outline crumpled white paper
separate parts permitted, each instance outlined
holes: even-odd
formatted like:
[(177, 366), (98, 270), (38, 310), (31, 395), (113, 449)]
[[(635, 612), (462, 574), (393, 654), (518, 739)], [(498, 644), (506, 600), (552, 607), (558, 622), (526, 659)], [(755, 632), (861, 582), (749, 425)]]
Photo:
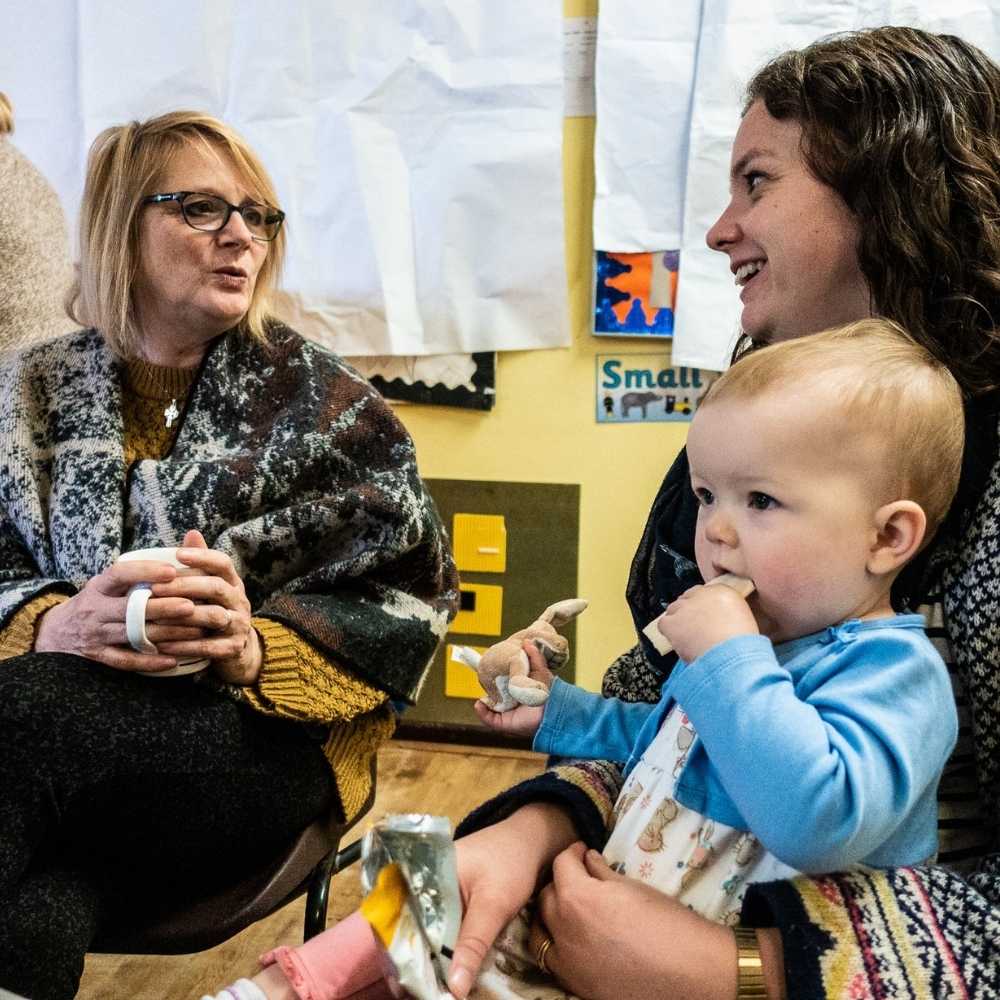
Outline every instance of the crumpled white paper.
[(346, 355), (426, 355), (558, 346), (568, 344), (562, 201), (562, 18), (560, 5), (521, 0), (391, 0), (369, 4), (346, 0), (244, 0), (240, 4), (141, 0), (6, 0), (0, 19), (0, 86), (14, 101), (18, 144), (55, 185), (75, 223), (88, 143), (105, 126), (188, 106), (222, 117), (244, 135), (269, 168), (288, 218), (289, 253), (280, 312), (294, 327)]
[(598, 25), (596, 80), (594, 244), (597, 249), (615, 252), (640, 252), (676, 249), (680, 243), (690, 120), (690, 99), (693, 85), (702, 0), (674, 0), (667, 14), (661, 5), (633, 0), (614, 0), (601, 4)]

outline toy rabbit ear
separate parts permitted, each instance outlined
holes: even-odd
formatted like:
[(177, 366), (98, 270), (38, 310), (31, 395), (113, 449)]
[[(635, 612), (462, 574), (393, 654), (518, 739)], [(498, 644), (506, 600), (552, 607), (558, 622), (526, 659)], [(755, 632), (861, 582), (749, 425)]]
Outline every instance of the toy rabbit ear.
[(539, 617), (539, 621), (550, 623), (554, 628), (559, 629), (574, 619), (588, 607), (589, 602), (583, 599), (575, 598), (561, 601), (549, 606)]

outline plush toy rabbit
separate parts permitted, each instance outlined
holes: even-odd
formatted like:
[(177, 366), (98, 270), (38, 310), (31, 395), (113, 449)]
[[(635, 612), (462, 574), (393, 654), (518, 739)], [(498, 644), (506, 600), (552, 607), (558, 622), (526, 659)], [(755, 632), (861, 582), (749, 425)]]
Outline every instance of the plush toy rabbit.
[(483, 700), (493, 711), (502, 712), (511, 710), (520, 704), (535, 706), (543, 704), (548, 696), (548, 685), (529, 676), (529, 661), (522, 647), (524, 640), (531, 640), (544, 656), (549, 669), (556, 671), (566, 663), (569, 657), (568, 640), (557, 631), (578, 616), (589, 605), (585, 599), (567, 599), (548, 606), (535, 622), (492, 646), (481, 656), (469, 647), (460, 646), (455, 649), (455, 657), (477, 671), (480, 683), (484, 690)]

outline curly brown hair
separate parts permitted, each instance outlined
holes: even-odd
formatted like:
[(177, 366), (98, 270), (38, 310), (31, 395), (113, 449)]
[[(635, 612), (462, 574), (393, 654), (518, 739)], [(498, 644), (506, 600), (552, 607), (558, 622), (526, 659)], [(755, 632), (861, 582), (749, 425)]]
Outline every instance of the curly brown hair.
[[(828, 36), (804, 48), (780, 54), (756, 73), (746, 88), (744, 113), (759, 99), (773, 118), (798, 121), (802, 128), (802, 154), (811, 172), (840, 195), (859, 222), (858, 262), (871, 290), (873, 312), (894, 320), (950, 368), (967, 395), (979, 395), (1000, 385), (1000, 67), (978, 48), (958, 38), (905, 27), (886, 27)], [(745, 336), (737, 354), (750, 346)]]

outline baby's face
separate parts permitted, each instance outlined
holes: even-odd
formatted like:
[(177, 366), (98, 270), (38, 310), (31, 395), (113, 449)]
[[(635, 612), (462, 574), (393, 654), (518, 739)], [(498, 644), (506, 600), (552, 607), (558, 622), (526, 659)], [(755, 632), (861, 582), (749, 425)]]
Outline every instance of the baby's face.
[(700, 503), (696, 537), (696, 558), (705, 580), (727, 572), (752, 579), (757, 591), (748, 599), (762, 633), (777, 642), (803, 636), (844, 620), (886, 613), (886, 579), (870, 574), (867, 563), (877, 538), (875, 514), (883, 501), (877, 500), (884, 452), (868, 441), (854, 439), (833, 411), (820, 400), (795, 395), (794, 387), (790, 396), (771, 391), (753, 399), (737, 398), (714, 402), (697, 412), (687, 443), (693, 486)]

